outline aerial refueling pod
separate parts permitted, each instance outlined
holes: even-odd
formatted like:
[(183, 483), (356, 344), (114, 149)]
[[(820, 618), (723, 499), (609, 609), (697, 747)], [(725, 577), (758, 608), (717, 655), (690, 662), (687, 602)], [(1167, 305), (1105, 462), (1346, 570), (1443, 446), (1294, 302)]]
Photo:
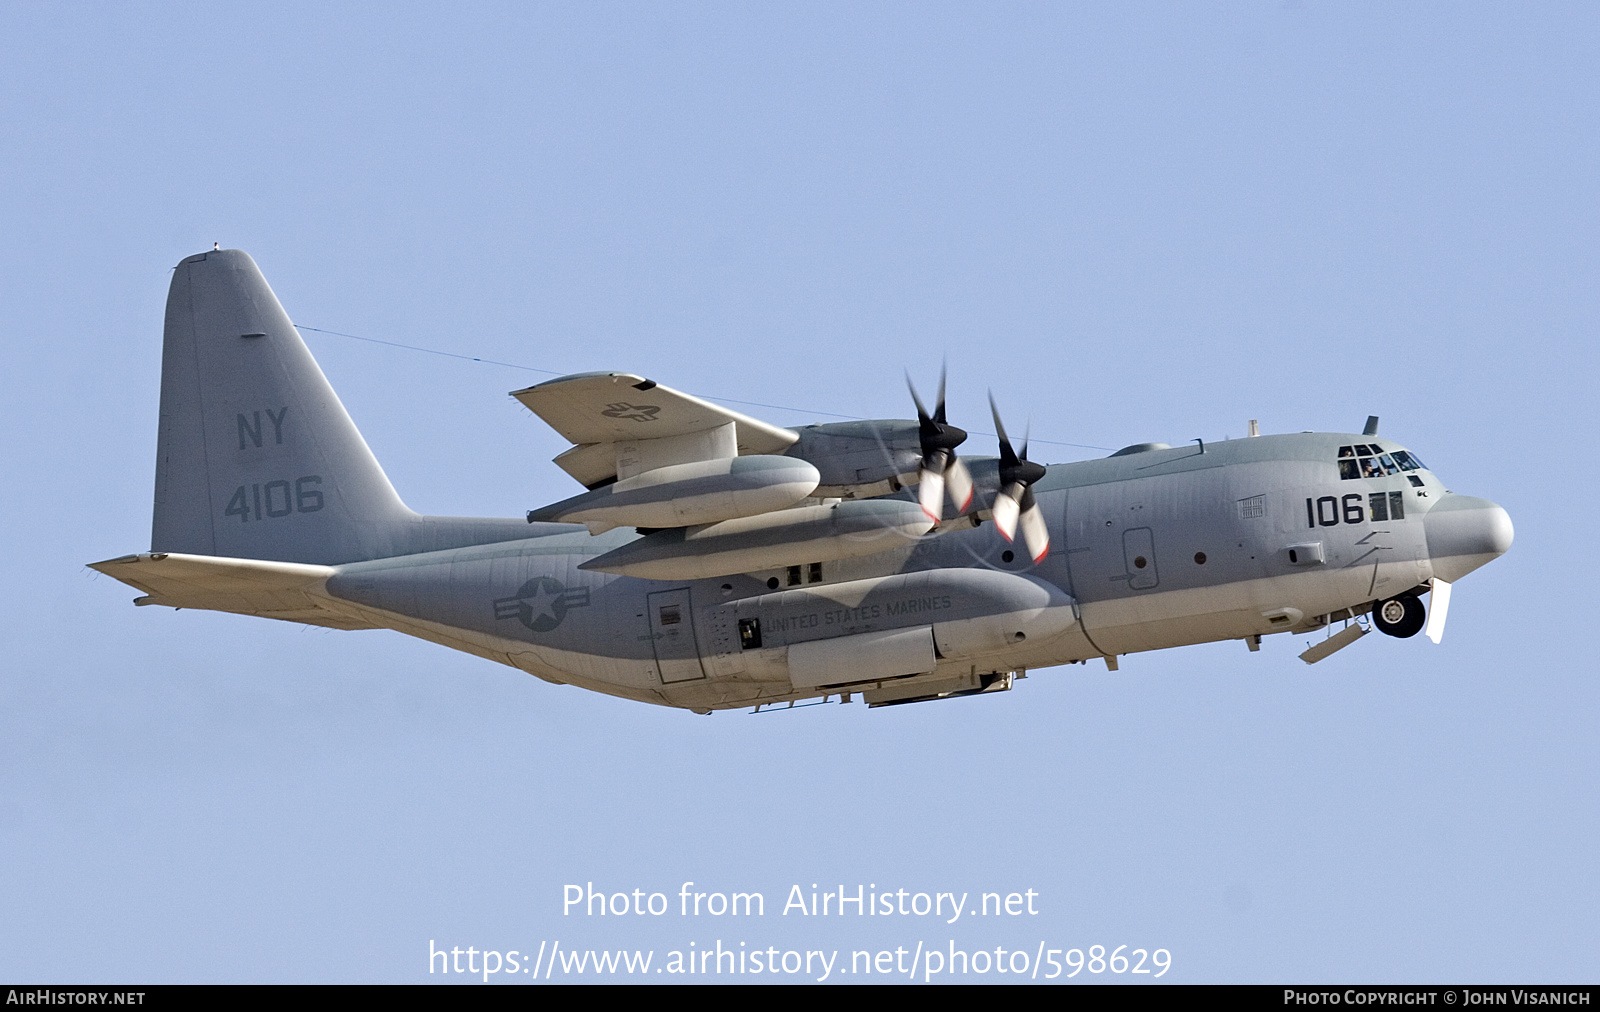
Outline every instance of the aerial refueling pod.
[(690, 580), (876, 554), (924, 535), (934, 525), (917, 504), (901, 500), (862, 500), (789, 509), (693, 527), (658, 531), (584, 563), (578, 568), (656, 580)]
[(702, 525), (787, 509), (816, 491), (820, 478), (817, 468), (805, 461), (777, 455), (746, 455), (671, 465), (652, 469), (527, 514), (529, 523), (542, 521), (584, 523), (594, 535), (616, 527), (671, 528)]

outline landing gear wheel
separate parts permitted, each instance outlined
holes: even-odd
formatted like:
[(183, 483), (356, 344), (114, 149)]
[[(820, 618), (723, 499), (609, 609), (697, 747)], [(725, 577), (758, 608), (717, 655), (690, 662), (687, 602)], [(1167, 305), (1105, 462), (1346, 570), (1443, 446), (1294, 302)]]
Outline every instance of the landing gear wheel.
[(1414, 593), (1406, 592), (1395, 597), (1374, 603), (1372, 610), (1373, 623), (1380, 632), (1399, 638), (1409, 638), (1421, 631), (1426, 623), (1426, 610)]

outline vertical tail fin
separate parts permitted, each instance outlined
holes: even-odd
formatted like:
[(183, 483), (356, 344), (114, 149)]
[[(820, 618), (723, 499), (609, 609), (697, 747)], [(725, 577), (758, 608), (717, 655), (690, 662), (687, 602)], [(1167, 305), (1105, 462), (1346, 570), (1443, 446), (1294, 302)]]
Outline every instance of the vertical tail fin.
[(403, 552), (421, 519), (403, 504), (250, 255), (236, 249), (189, 256), (176, 266), (166, 308), (152, 550), (279, 561), (333, 564)]

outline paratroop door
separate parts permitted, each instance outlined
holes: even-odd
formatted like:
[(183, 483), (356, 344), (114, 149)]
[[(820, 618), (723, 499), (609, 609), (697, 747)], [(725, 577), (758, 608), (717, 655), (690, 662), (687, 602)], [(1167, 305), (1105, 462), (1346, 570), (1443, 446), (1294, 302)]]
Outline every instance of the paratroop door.
[(647, 602), (653, 647), (662, 683), (671, 683), (705, 678), (694, 630), (689, 588), (648, 594)]

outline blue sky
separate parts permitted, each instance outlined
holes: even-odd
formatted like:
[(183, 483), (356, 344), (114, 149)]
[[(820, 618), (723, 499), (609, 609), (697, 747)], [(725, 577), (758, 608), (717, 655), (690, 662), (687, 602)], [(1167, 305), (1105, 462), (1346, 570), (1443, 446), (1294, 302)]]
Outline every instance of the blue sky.
[[(1597, 787), (1592, 506), (1600, 106), (1600, 18), (1590, 6), (1302, 4), (1271, 5), (451, 5), (9, 4), (0, 16), (0, 289), (7, 318), (1, 502), (9, 521), (0, 735), (0, 977), (44, 981), (427, 981), (427, 942), (529, 952), (541, 942), (664, 950), (742, 941), (764, 948), (1164, 946), (1181, 981), (1593, 981), (1600, 966)], [(1132, 656), (1112, 675), (1095, 666), (1035, 671), (1009, 695), (872, 711), (860, 706), (699, 717), (583, 693), (388, 632), (340, 633), (222, 615), (131, 608), (131, 592), (82, 564), (148, 547), (163, 299), (172, 264), (217, 242), (251, 252), (298, 324), (557, 372), (624, 368), (701, 395), (786, 406), (749, 410), (776, 423), (909, 414), (903, 371), (930, 388), (949, 359), (951, 421), (983, 431), (989, 387), (1050, 460), (1074, 460), (1130, 443), (1309, 429), (1352, 431), (1371, 413), (1457, 490), (1500, 501), (1518, 528), (1513, 551), (1457, 586), (1444, 644), (1371, 638), (1310, 669), (1288, 636)], [(513, 516), (577, 490), (549, 461), (565, 444), (505, 394), (541, 374), (309, 333), (308, 342), (407, 503), (421, 512)], [(1037, 893), (1041, 915), (963, 924), (810, 922), (775, 914), (793, 884)], [(686, 881), (767, 895), (762, 921), (563, 918), (563, 884), (675, 894)]]

